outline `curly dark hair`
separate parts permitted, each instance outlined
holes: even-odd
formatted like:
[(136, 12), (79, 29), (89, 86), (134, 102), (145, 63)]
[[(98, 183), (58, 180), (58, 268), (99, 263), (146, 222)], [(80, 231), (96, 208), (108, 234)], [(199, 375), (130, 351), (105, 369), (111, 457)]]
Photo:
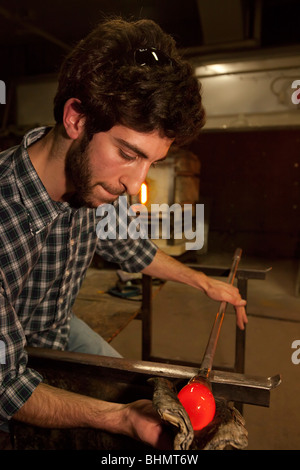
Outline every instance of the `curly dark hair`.
[[(191, 64), (181, 59), (175, 45), (175, 41), (151, 20), (126, 21), (122, 19), (113, 19), (101, 23), (84, 39), (80, 41), (64, 62), (60, 72), (58, 88), (54, 101), (54, 116), (58, 124), (62, 122), (64, 105), (69, 98), (77, 98), (80, 102), (77, 110), (85, 116), (87, 134), (90, 139), (94, 133), (107, 131), (117, 124), (121, 124), (140, 132), (160, 131), (167, 137), (174, 139), (178, 145), (186, 144), (197, 136), (205, 121), (205, 115), (201, 98), (201, 86), (195, 76)], [(155, 66), (146, 66), (136, 65), (134, 59), (134, 51), (140, 48), (151, 48), (156, 48), (171, 58), (171, 64)]]

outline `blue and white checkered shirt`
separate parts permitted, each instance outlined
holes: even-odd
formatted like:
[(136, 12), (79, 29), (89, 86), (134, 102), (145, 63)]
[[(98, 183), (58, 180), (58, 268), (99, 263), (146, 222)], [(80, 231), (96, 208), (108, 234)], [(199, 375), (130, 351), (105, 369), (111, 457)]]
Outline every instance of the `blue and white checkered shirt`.
[(148, 239), (134, 239), (101, 240), (97, 237), (96, 230), (97, 223), (96, 210), (86, 208), (74, 209), (67, 203), (54, 202), (49, 196), (30, 160), (27, 149), (31, 144), (45, 135), (46, 127), (32, 130), (25, 136), (21, 145), (0, 153), (0, 340), (5, 348), (5, 360), (0, 362), (0, 424), (11, 418), (14, 413), (25, 403), (42, 379), (41, 375), (27, 366), (27, 355), (24, 349), (26, 345), (64, 350), (67, 345), (71, 310), (86, 272), (95, 252), (101, 255), (105, 259), (119, 264), (124, 271), (139, 272), (151, 262), (156, 252), (156, 246)]

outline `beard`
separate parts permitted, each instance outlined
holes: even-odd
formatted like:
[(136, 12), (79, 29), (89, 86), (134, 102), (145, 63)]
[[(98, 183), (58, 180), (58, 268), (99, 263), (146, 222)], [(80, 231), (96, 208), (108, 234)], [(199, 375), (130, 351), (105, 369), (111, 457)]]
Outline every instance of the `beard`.
[(91, 173), (87, 156), (88, 144), (88, 140), (85, 134), (84, 134), (82, 139), (77, 146), (68, 150), (65, 163), (65, 170), (67, 179), (75, 189), (75, 191), (65, 195), (64, 198), (72, 207), (78, 208), (86, 205), (90, 206), (91, 178)]
[(66, 156), (65, 169), (67, 179), (72, 185), (74, 189), (72, 192), (65, 194), (64, 198), (72, 207), (77, 208), (83, 207), (94, 208), (101, 204), (114, 202), (117, 197), (102, 197), (98, 205), (95, 201), (94, 191), (97, 186), (101, 186), (112, 195), (119, 196), (126, 192), (112, 187), (104, 182), (92, 183), (92, 171), (90, 167), (89, 155), (88, 154), (89, 140), (86, 134), (84, 134), (80, 142), (76, 147), (69, 149)]

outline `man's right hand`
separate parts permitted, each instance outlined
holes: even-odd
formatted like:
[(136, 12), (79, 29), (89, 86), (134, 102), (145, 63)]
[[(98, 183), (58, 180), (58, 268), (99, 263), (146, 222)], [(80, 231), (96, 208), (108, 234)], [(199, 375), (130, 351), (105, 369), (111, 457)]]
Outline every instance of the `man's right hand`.
[(14, 414), (14, 419), (37, 426), (48, 428), (64, 428), (87, 427), (104, 430), (116, 434), (122, 434), (141, 441), (157, 449), (172, 450), (172, 443), (158, 414), (152, 406), (152, 401), (143, 399), (127, 404), (113, 403), (67, 391), (41, 383), (37, 387), (31, 396), (19, 411)]
[(151, 400), (142, 399), (126, 405), (127, 409), (128, 421), (131, 425), (131, 429), (129, 432), (130, 436), (147, 444), (157, 449), (164, 450), (173, 450), (173, 445), (171, 436), (167, 431), (158, 414), (154, 409)]

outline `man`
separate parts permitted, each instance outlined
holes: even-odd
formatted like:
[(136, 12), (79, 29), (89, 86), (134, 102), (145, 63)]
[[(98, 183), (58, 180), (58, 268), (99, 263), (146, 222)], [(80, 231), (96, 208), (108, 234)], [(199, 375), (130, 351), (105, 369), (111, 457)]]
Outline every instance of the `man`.
[(181, 60), (170, 37), (151, 21), (144, 20), (130, 23), (115, 19), (99, 25), (86, 39), (80, 42), (63, 64), (54, 105), (55, 127), (35, 129), (26, 135), (21, 146), (2, 152), (0, 163), (1, 217), (0, 236), (1, 270), (1, 338), (6, 346), (6, 362), (1, 368), (0, 423), (5, 424), (12, 418), (38, 426), (53, 427), (94, 427), (140, 439), (156, 447), (162, 446), (163, 428), (149, 401), (143, 400), (129, 404), (110, 403), (71, 393), (44, 384), (39, 373), (27, 367), (26, 345), (110, 355), (119, 354), (72, 315), (71, 310), (85, 273), (96, 251), (109, 260), (119, 263), (123, 270), (141, 272), (161, 278), (181, 282), (202, 290), (212, 299), (228, 301), (236, 307), (238, 325), (242, 328), (247, 320), (243, 302), (237, 289), (192, 270), (161, 252), (148, 240), (99, 240), (96, 234), (96, 208), (103, 203), (117, 204), (120, 194), (136, 195), (151, 166), (163, 160), (173, 142), (180, 144), (187, 143), (198, 134), (205, 122), (198, 83), (189, 64)]

